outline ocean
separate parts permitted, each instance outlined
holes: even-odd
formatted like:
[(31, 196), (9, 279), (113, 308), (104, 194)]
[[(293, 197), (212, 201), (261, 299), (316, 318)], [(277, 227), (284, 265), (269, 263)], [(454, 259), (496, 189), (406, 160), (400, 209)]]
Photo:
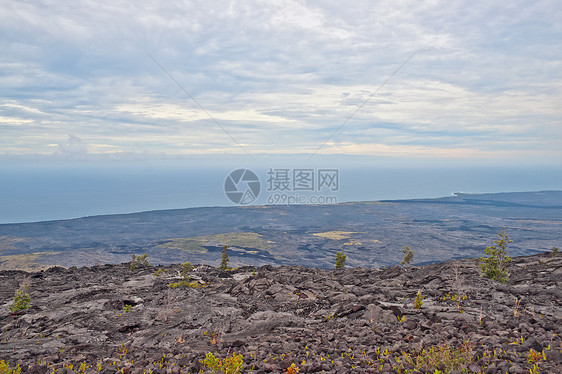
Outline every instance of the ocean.
[[(137, 166), (92, 167), (30, 166), (11, 167), (0, 165), (0, 224), (68, 219), (89, 216), (128, 213), (155, 210), (219, 206), (236, 206), (238, 201), (255, 205), (274, 203), (327, 203), (439, 197), (448, 196), (455, 192), (477, 193), (562, 190), (562, 172), (551, 168), (527, 167), (520, 168), (478, 167), (422, 167), (356, 167), (292, 169), (288, 168), (252, 168), (259, 182), (252, 185), (260, 190), (258, 194), (252, 192), (248, 182), (240, 181), (233, 187), (250, 194), (225, 194), (225, 183), (227, 176), (236, 168), (215, 166), (210, 168)], [(329, 178), (320, 179), (322, 173)]]

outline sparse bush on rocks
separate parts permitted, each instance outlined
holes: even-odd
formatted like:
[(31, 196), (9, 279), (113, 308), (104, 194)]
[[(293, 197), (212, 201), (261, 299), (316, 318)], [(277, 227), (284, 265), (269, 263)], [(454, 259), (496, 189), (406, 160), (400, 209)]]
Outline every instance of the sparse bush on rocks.
[(393, 370), (398, 373), (449, 373), (453, 371), (465, 373), (474, 372), (469, 370), (470, 365), (474, 362), (474, 354), (472, 346), (467, 342), (463, 345), (456, 348), (446, 344), (431, 347), (427, 349), (424, 348), (418, 351), (410, 352), (404, 352), (399, 356), (394, 357), (391, 361)]
[(18, 364), (15, 369), (10, 369), (9, 362), (3, 361), (5, 360), (0, 360), (0, 374), (20, 374), (22, 369), (21, 368)]
[(174, 295), (172, 290), (169, 287), (166, 292), (166, 297), (164, 307), (160, 308), (157, 314), (157, 319), (161, 321), (166, 322), (177, 312), (179, 312), (180, 311), (175, 309), (174, 310), (173, 305), (176, 299), (175, 295)]
[[(0, 314), (0, 359), (9, 360), (13, 370), (18, 363), (26, 373), (79, 373), (173, 373), (330, 373), (334, 374), (401, 373), (561, 373), (562, 331), (558, 322), (558, 279), (562, 258), (543, 253), (533, 256), (513, 258), (509, 287), (481, 277), (477, 258), (413, 267), (406, 272), (396, 267), (385, 269), (346, 268), (337, 271), (291, 266), (243, 267), (225, 272), (207, 265), (198, 265), (187, 274), (189, 281), (181, 274), (189, 265), (177, 264), (163, 267), (160, 280), (146, 271), (129, 272), (129, 264), (40, 272), (33, 276), (33, 309), (26, 316)], [(0, 304), (7, 306), (19, 285), (13, 273), (0, 272)], [(167, 287), (168, 282), (204, 284), (203, 288), (187, 289)], [(417, 295), (424, 302), (420, 311), (412, 303)], [(456, 312), (459, 294), (463, 300), (462, 315)], [(124, 304), (133, 304), (132, 313), (123, 312)]]
[(150, 266), (150, 264), (147, 259), (147, 254), (139, 255), (132, 254), (132, 260), (130, 266), (131, 271), (135, 271), (141, 266)]
[(237, 355), (233, 352), (232, 356), (228, 356), (222, 360), (215, 357), (213, 353), (209, 352), (203, 362), (203, 363), (215, 373), (233, 374), (237, 374), (242, 372), (243, 362), (243, 356), (240, 354)]
[(404, 257), (402, 261), (401, 260), (401, 265), (410, 265), (413, 260), (414, 256), (414, 251), (411, 250), (408, 246), (404, 246), (402, 252), (404, 253)]
[(508, 237), (504, 226), (502, 232), (498, 233), (498, 239), (494, 240), (495, 245), (490, 246), (485, 249), (485, 253), (489, 257), (481, 257), (479, 266), (481, 270), (482, 275), (494, 280), (505, 283), (509, 278), (509, 274), (506, 268), (512, 261), (507, 248), (508, 244), (512, 242)]
[(542, 352), (538, 352), (530, 348), (527, 357), (528, 362), (533, 364), (542, 360), (545, 360), (546, 362), (546, 355), (544, 349)]
[(558, 256), (559, 252), (559, 248), (557, 247), (553, 247), (551, 252), (551, 256), (554, 256), (552, 257)]
[(345, 268), (346, 257), (347, 257), (342, 251), (336, 253), (336, 259), (335, 268), (337, 269), (341, 269)]
[(168, 270), (166, 269), (162, 270), (164, 269), (158, 269), (153, 275), (157, 277), (159, 277), (165, 273), (168, 273)]
[(215, 327), (214, 331), (211, 334), (210, 344), (213, 345), (217, 345), (223, 342), (223, 334), (219, 329), (218, 327)]
[(284, 370), (287, 374), (296, 374), (300, 372), (300, 368), (294, 363), (292, 363), (291, 366)]
[(454, 260), (453, 264), (454, 280), (452, 285), (454, 290), (455, 294), (451, 299), (454, 301), (457, 301), (457, 309), (460, 313), (461, 310), (460, 307), (461, 301), (468, 299), (464, 291), (464, 279), (461, 275), (459, 262)]
[(190, 280), (191, 279), (189, 275), (189, 274), (194, 268), (190, 262), (186, 262), (182, 264), (180, 273), (182, 277), (186, 280)]
[(29, 295), (27, 292), (30, 284), (29, 279), (26, 278), (15, 292), (12, 304), (9, 306), (9, 310), (14, 313), (22, 310), (26, 310), (30, 308), (30, 302), (31, 300)]
[(418, 290), (418, 291), (414, 300), (414, 307), (417, 309), (421, 309), (421, 308), (423, 304), (423, 297), (421, 291), (422, 290)]
[(186, 262), (181, 265), (181, 270), (177, 272), (183, 279), (178, 282), (173, 282), (168, 284), (168, 287), (173, 288), (183, 287), (194, 288), (200, 288), (206, 286), (205, 282), (191, 281), (190, 273), (194, 268), (190, 262)]
[(168, 287), (173, 288), (181, 287), (198, 288), (204, 287), (204, 284), (197, 282), (198, 281), (191, 282), (184, 280), (177, 282), (173, 282), (168, 285)]

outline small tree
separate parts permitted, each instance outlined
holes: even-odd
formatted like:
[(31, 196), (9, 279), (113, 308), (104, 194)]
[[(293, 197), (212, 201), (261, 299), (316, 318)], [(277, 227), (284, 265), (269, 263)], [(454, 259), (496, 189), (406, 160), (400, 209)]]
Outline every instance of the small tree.
[(138, 255), (132, 254), (132, 260), (130, 265), (130, 269), (133, 271), (137, 270), (140, 266), (150, 266), (150, 264), (147, 259), (147, 254)]
[(15, 292), (12, 304), (9, 306), (9, 310), (14, 313), (15, 313), (21, 310), (25, 310), (30, 308), (30, 297), (27, 291), (29, 287), (29, 280), (25, 279), (18, 289)]
[(219, 269), (223, 270), (224, 271), (228, 270), (228, 266), (229, 258), (227, 251), (228, 247), (227, 245), (223, 245), (222, 255), (221, 259), (221, 263), (219, 267)]
[(498, 239), (493, 241), (495, 245), (489, 246), (484, 251), (488, 257), (481, 257), (479, 266), (481, 270), (481, 275), (500, 282), (507, 282), (509, 275), (508, 271), (506, 269), (507, 265), (511, 262), (511, 258), (507, 249), (508, 244), (512, 242), (508, 237), (504, 226), (502, 230), (498, 235)]
[(182, 264), (180, 273), (183, 278), (188, 281), (191, 279), (189, 274), (193, 269), (193, 267), (190, 262), (186, 262)]
[(410, 265), (413, 260), (414, 256), (414, 251), (411, 250), (408, 246), (404, 246), (402, 252), (404, 253), (404, 257), (402, 261), (401, 260), (401, 265), (406, 265), (404, 264)]
[(336, 253), (336, 259), (335, 268), (337, 269), (341, 269), (345, 268), (346, 257), (348, 257), (342, 252), (341, 251)]

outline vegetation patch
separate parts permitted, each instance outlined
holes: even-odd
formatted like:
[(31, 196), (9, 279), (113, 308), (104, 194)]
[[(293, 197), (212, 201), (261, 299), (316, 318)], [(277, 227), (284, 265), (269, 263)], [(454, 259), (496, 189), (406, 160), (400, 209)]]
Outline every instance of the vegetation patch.
[(359, 241), (354, 239), (350, 239), (350, 240), (342, 244), (345, 246), (358, 246), (363, 245), (363, 243)]
[(192, 288), (201, 288), (205, 286), (206, 285), (196, 281), (190, 282), (185, 280), (181, 280), (183, 281), (175, 282), (168, 284), (168, 287), (173, 288), (183, 287)]
[(232, 356), (228, 356), (222, 360), (215, 357), (213, 353), (209, 352), (204, 360), (204, 364), (214, 372), (212, 373), (237, 374), (242, 372), (243, 362), (243, 356), (240, 354), (237, 355), (233, 352)]
[(337, 231), (330, 231), (326, 232), (316, 233), (312, 234), (312, 235), (323, 238), (334, 240), (342, 240), (349, 239), (353, 234), (357, 234), (357, 232)]
[(3, 361), (5, 360), (0, 360), (0, 374), (20, 374), (22, 369), (21, 368), (19, 365), (13, 369), (10, 368), (9, 362)]
[(221, 246), (226, 245), (234, 247), (258, 249), (259, 250), (267, 251), (271, 249), (273, 242), (264, 239), (262, 235), (251, 232), (239, 232), (235, 233), (227, 233), (214, 235), (183, 238), (178, 238), (170, 239), (165, 243), (160, 245), (160, 247), (200, 253), (207, 253), (207, 249), (206, 246)]
[(47, 256), (52, 255), (56, 255), (61, 252), (36, 252), (34, 253), (16, 255), (0, 256), (0, 270), (21, 270), (31, 272), (36, 272), (48, 269), (55, 265), (46, 265), (39, 262), (40, 261)]
[(469, 367), (474, 361), (474, 353), (470, 344), (466, 343), (456, 348), (446, 344), (431, 347), (427, 349), (424, 348), (418, 351), (410, 352), (403, 352), (390, 360), (394, 371), (398, 373), (448, 373), (454, 370), (463, 373), (468, 373)]

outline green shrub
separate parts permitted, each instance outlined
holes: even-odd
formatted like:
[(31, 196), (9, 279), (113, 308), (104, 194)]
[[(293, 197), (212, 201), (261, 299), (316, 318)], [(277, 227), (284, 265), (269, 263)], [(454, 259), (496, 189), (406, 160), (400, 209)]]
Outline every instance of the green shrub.
[(190, 262), (186, 262), (182, 264), (180, 273), (182, 277), (186, 280), (190, 280), (191, 279), (189, 275), (189, 274), (193, 269), (194, 268), (191, 264)]
[(401, 260), (401, 265), (406, 265), (404, 264), (410, 265), (413, 260), (414, 256), (414, 251), (411, 250), (408, 246), (404, 246), (402, 252), (404, 253), (404, 257), (402, 261)]
[(224, 244), (222, 252), (221, 263), (219, 267), (221, 270), (225, 271), (229, 269), (228, 267), (229, 257), (227, 252), (228, 246)]
[(204, 287), (206, 285), (195, 281), (194, 282), (190, 282), (186, 280), (181, 280), (183, 281), (175, 282), (168, 284), (168, 287), (173, 288), (181, 287), (198, 288)]
[(132, 260), (130, 265), (130, 269), (133, 271), (137, 270), (140, 266), (150, 266), (150, 264), (147, 259), (147, 254), (139, 255), (132, 254)]
[(237, 374), (241, 373), (243, 365), (243, 357), (241, 354), (237, 355), (234, 352), (231, 357), (227, 356), (225, 359), (221, 360), (215, 357), (213, 353), (209, 352), (206, 357), (203, 363), (215, 373), (233, 374)]
[(504, 227), (502, 231), (498, 235), (498, 239), (493, 241), (495, 245), (490, 246), (485, 249), (485, 253), (489, 257), (481, 257), (479, 266), (481, 270), (481, 275), (497, 281), (506, 283), (509, 278), (509, 274), (506, 268), (511, 261), (507, 247), (507, 245), (513, 241), (509, 239)]
[(25, 280), (16, 291), (11, 305), (9, 306), (9, 310), (14, 313), (22, 310), (26, 310), (30, 308), (30, 303), (31, 299), (27, 291), (29, 287), (29, 280)]
[(422, 307), (423, 303), (423, 297), (421, 291), (422, 290), (418, 290), (417, 295), (416, 293), (416, 297), (414, 300), (414, 306), (416, 309), (420, 309)]
[(337, 269), (341, 269), (345, 268), (346, 257), (348, 257), (342, 252), (337, 252), (336, 255), (336, 259), (335, 268)]
[(157, 277), (159, 277), (163, 274), (168, 272), (168, 270), (158, 269), (153, 275)]
[(22, 369), (21, 368), (19, 365), (14, 369), (10, 369), (9, 362), (5, 362), (4, 360), (0, 360), (0, 374), (20, 374)]
[(557, 247), (553, 247), (551, 252), (551, 256), (554, 256), (552, 257), (558, 256), (559, 252), (559, 248)]
[(467, 372), (469, 367), (474, 361), (475, 356), (472, 348), (467, 342), (464, 345), (454, 348), (447, 344), (437, 346), (433, 346), (428, 349), (423, 349), (410, 353), (402, 352), (401, 356), (394, 357), (394, 362), (391, 362), (393, 370), (398, 373), (448, 373), (454, 370), (464, 373)]

